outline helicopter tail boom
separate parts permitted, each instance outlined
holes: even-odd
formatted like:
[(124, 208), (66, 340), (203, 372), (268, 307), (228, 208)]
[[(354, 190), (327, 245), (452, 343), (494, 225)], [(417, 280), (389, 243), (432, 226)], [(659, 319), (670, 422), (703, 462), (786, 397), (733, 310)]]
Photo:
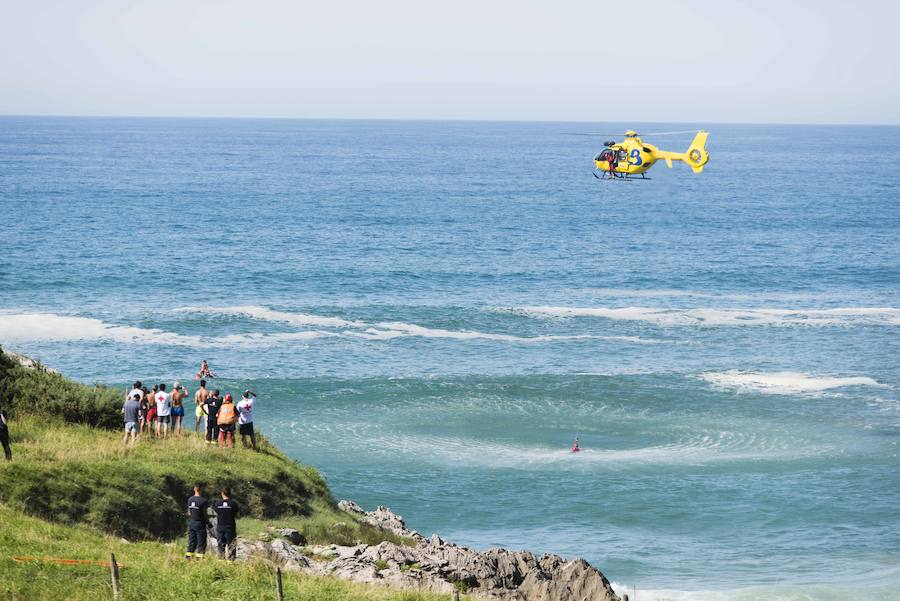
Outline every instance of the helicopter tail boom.
[(709, 154), (706, 148), (706, 142), (709, 134), (705, 131), (699, 131), (694, 138), (690, 146), (684, 153), (665, 151), (657, 149), (654, 154), (657, 159), (663, 159), (670, 169), (672, 166), (672, 161), (680, 161), (684, 162), (690, 166), (694, 173), (700, 173), (709, 160)]

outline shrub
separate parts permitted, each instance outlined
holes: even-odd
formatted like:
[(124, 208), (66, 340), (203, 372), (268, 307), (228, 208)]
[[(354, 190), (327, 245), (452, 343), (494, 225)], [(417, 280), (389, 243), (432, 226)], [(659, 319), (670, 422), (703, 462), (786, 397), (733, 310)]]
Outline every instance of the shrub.
[(74, 382), (55, 372), (46, 369), (37, 362), (35, 368), (28, 368), (21, 365), (0, 349), (0, 404), (10, 415), (33, 414), (48, 418), (60, 418), (67, 422), (87, 424), (92, 426), (112, 429), (121, 427), (121, 408), (123, 400), (120, 392), (112, 388), (97, 385), (90, 386)]

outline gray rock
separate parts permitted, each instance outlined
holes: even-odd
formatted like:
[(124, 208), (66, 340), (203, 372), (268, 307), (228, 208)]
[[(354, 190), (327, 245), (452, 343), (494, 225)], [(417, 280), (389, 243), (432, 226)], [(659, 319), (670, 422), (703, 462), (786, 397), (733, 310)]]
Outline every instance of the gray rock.
[(306, 544), (306, 540), (305, 536), (295, 529), (289, 528), (283, 528), (279, 530), (280, 535), (289, 541), (293, 545), (297, 545), (301, 546)]
[(349, 513), (365, 515), (366, 512), (364, 510), (360, 505), (353, 501), (341, 500), (338, 504), (338, 508), (341, 510)]
[[(479, 552), (446, 541), (436, 534), (426, 539), (407, 529), (401, 517), (382, 506), (371, 512), (366, 512), (354, 502), (341, 501), (342, 510), (360, 515), (366, 521), (405, 537), (415, 538), (417, 544), (414, 548), (385, 541), (377, 545), (340, 546), (336, 545), (306, 547), (307, 557), (285, 539), (252, 542), (238, 541), (238, 557), (260, 557), (275, 564), (314, 574), (326, 575), (361, 583), (379, 583), (399, 588), (448, 594), (456, 590), (458, 583), (464, 583), (469, 595), (503, 601), (619, 601), (604, 575), (581, 558), (570, 561), (555, 555), (543, 555), (538, 558), (530, 552), (495, 549)], [(288, 537), (284, 528), (281, 535)]]
[(35, 360), (27, 356), (10, 351), (5, 351), (4, 349), (3, 353), (8, 357), (19, 364), (19, 365), (28, 369), (36, 370), (50, 373), (59, 374), (62, 373), (55, 369), (47, 367)]

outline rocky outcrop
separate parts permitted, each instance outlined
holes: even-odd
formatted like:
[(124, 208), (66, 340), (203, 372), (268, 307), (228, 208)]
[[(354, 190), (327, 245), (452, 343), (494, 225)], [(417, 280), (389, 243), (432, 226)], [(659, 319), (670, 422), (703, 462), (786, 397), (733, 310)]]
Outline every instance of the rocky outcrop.
[(407, 529), (402, 518), (383, 506), (367, 513), (356, 503), (341, 500), (340, 508), (409, 540), (408, 545), (385, 542), (375, 545), (340, 546), (336, 545), (299, 547), (284, 539), (272, 541), (239, 542), (238, 557), (261, 557), (289, 569), (336, 577), (360, 583), (381, 583), (396, 587), (443, 593), (462, 591), (467, 594), (486, 598), (523, 601), (619, 601), (607, 579), (598, 570), (582, 559), (568, 560), (555, 555), (536, 556), (529, 552), (495, 549), (479, 552), (450, 543), (435, 535), (427, 539)]
[(0, 349), (1, 352), (24, 368), (28, 369), (57, 374), (61, 374), (58, 370), (51, 368), (45, 366), (33, 359), (24, 355), (10, 351)]

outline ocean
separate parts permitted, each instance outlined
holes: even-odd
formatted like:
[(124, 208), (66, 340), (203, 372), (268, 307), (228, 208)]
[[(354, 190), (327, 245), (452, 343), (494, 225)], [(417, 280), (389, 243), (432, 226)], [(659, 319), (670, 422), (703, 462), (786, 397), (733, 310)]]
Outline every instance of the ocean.
[[(501, 546), (585, 557), (637, 600), (900, 600), (900, 238), (900, 127), (709, 124), (711, 161), (702, 174), (658, 164), (645, 182), (600, 182), (591, 177), (591, 159), (611, 131), (685, 129), (685, 124), (631, 124), (1, 117), (0, 136), (0, 345), (38, 358), (77, 380), (115, 385), (191, 379), (203, 357), (218, 374), (215, 387), (258, 392), (257, 428), (294, 458), (321, 468), (337, 497), (393, 508), (415, 529), (479, 549)], [(676, 151), (688, 147), (689, 135), (646, 139)], [(577, 435), (584, 451), (567, 452)]]

